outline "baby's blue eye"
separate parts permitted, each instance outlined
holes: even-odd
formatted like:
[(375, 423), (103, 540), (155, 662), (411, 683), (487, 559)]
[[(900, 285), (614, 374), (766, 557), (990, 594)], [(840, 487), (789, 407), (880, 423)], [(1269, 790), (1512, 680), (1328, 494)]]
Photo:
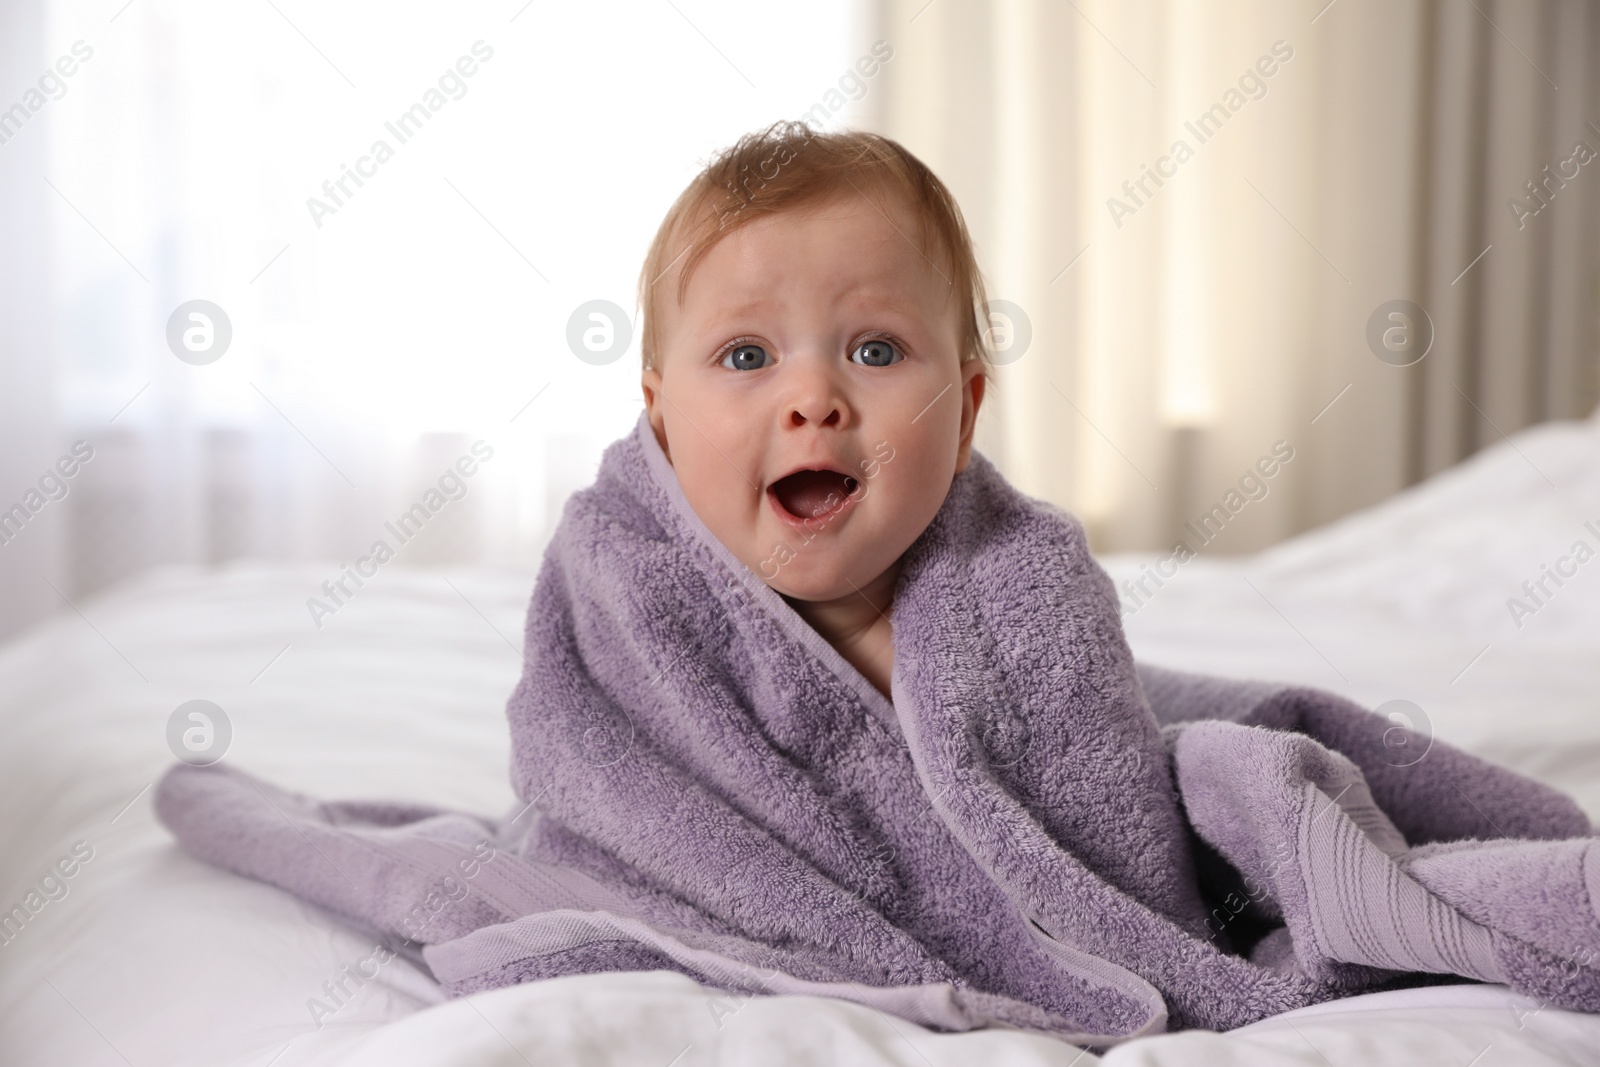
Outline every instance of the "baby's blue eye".
[(735, 347), (725, 356), (721, 365), (734, 370), (754, 370), (764, 368), (770, 361), (768, 354), (760, 345), (746, 344)]
[(904, 358), (889, 341), (881, 339), (872, 339), (864, 342), (857, 347), (851, 355), (852, 361), (862, 365), (878, 367), (890, 365)]

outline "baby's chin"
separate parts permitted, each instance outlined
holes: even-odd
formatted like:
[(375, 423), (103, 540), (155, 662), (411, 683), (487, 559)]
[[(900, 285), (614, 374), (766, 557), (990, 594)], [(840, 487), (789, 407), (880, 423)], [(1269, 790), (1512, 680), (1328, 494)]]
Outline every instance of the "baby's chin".
[(805, 561), (805, 566), (798, 558), (778, 570), (774, 577), (764, 579), (770, 588), (791, 600), (809, 603), (820, 603), (861, 596), (878, 583), (893, 566), (894, 560), (888, 566), (863, 568), (849, 565), (844, 559), (834, 560), (814, 558)]

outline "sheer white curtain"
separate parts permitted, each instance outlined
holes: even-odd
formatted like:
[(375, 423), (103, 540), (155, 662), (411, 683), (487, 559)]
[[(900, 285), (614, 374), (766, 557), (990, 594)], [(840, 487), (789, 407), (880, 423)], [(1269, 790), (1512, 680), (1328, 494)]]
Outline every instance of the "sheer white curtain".
[[(1199, 517), (1224, 504), (1227, 522), (1211, 551), (1250, 550), (1374, 502), (1533, 421), (1590, 414), (1596, 404), (1596, 281), (1600, 247), (1600, 164), (1582, 162), (1600, 143), (1600, 9), (1584, 0), (1292, 0), (1136, 0), (938, 0), (882, 0), (878, 31), (899, 49), (886, 86), (884, 126), (949, 180), (972, 225), (994, 296), (1020, 305), (1032, 322), (1032, 345), (1002, 368), (978, 440), (1020, 485), (1082, 516), (1098, 549), (1169, 549)], [(1384, 306), (1401, 299), (1426, 310), (1434, 344), (1418, 362), (1379, 358), (1367, 337), (1369, 322), (1404, 330)]]
[[(534, 567), (567, 493), (589, 480), (604, 445), (629, 429), (639, 410), (637, 337), (611, 362), (579, 358), (568, 345), (569, 321), (583, 304), (608, 300), (633, 319), (635, 278), (651, 235), (673, 197), (712, 152), (748, 130), (804, 114), (837, 125), (861, 122), (877, 85), (850, 70), (873, 40), (853, 1), (753, 6), (710, 0), (584, 5), (526, 3), (318, 5), (295, 0), (218, 5), (189, 0), (11, 5), (2, 108), (18, 99), (25, 113), (0, 148), (9, 279), (0, 420), (7, 444), (0, 508), (25, 508), (4, 531), (2, 632), (149, 565), (266, 557), (352, 563), (386, 539), (398, 564), (464, 562)], [(79, 439), (94, 455), (63, 482), (65, 497), (29, 493)], [(232, 336), (219, 358), (183, 348), (220, 326), (225, 314)], [(402, 545), (387, 527), (421, 503), (427, 529)]]

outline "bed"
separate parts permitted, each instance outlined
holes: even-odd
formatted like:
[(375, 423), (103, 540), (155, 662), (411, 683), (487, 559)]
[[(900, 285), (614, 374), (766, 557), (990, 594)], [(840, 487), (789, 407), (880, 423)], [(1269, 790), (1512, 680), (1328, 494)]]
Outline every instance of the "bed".
[[(334, 566), (253, 565), (153, 571), (58, 616), (0, 649), (0, 809), (0, 907), (43, 901), (0, 935), (0, 1063), (99, 1065), (637, 1064), (676, 1067), (713, 1063), (1166, 1065), (1600, 1063), (1600, 1017), (1563, 1012), (1488, 984), (1447, 984), (1351, 998), (1281, 1015), (1227, 1034), (1189, 1032), (1138, 1039), (1097, 1057), (1045, 1036), (1001, 1030), (942, 1035), (850, 1002), (800, 997), (733, 998), (669, 972), (592, 975), (526, 984), (450, 1001), (406, 958), (383, 959), (372, 936), (278, 890), (211, 868), (180, 851), (150, 811), (150, 786), (170, 762), (168, 723), (179, 704), (204, 699), (223, 709), (232, 733), (225, 759), (290, 788), (328, 797), (407, 799), (488, 813), (514, 812), (503, 705), (519, 673), (521, 628), (531, 573), (388, 569), (319, 630), (305, 608)], [(1153, 663), (1247, 677), (1270, 675), (1325, 687), (1405, 715), (1409, 725), (1568, 790), (1597, 821), (1600, 814), (1600, 561), (1573, 562), (1577, 540), (1600, 549), (1600, 418), (1539, 425), (1376, 507), (1249, 557), (1194, 559), (1124, 620), (1136, 655)], [(1122, 555), (1103, 560), (1116, 579), (1137, 579), (1156, 557)], [(1532, 603), (1524, 587), (1558, 565), (1569, 574)]]

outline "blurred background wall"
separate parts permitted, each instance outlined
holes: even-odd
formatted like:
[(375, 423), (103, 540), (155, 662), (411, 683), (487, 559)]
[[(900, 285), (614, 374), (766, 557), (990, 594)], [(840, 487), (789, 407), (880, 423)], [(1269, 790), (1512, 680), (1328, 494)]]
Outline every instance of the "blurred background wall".
[[(1281, 440), (1295, 455), (1206, 551), (1252, 550), (1370, 504), (1535, 421), (1589, 415), (1597, 403), (1596, 321), (1600, 170), (1600, 9), (1585, 0), (1230, 0), (1226, 3), (1015, 0), (995, 4), (884, 0), (879, 33), (898, 42), (881, 122), (952, 185), (983, 251), (993, 296), (1020, 306), (1031, 324), (1032, 344), (1005, 367), (979, 442), (1022, 487), (1078, 513), (1098, 550), (1167, 548)], [(1421, 308), (1396, 321), (1393, 300)]]
[[(150, 566), (252, 559), (354, 561), (453, 467), (480, 440), (492, 454), (418, 536), (397, 549), (395, 564), (471, 564), (534, 569), (567, 494), (590, 481), (604, 446), (629, 431), (641, 409), (637, 337), (630, 337), (637, 274), (660, 217), (706, 159), (744, 131), (807, 112), (835, 127), (856, 124), (881, 81), (853, 71), (872, 43), (864, 8), (849, 0), (753, 8), (725, 1), (608, 5), (367, 3), (6, 0), (0, 17), (0, 636)], [(174, 313), (200, 299), (221, 310), (232, 336), (221, 350), (218, 314), (203, 324)], [(576, 354), (568, 339), (574, 318), (600, 350)], [(187, 331), (213, 332), (210, 352), (188, 352)], [(616, 308), (604, 323), (582, 310), (598, 300)], [(78, 440), (93, 458), (72, 460)]]
[[(770, 6), (683, 0), (561, 6), (523, 0), (452, 5), (10, 0), (0, 11), (0, 637), (149, 566), (267, 558), (352, 562), (478, 441), (494, 451), (396, 562), (534, 568), (566, 497), (639, 414), (634, 284), (648, 241), (677, 192), (717, 148), (780, 117), (878, 130), (903, 141), (953, 187), (979, 244), (1002, 362), (978, 441), (1021, 486), (1082, 516), (1097, 550), (1164, 549), (1280, 443), (1294, 454), (1206, 551), (1249, 551), (1377, 501), (1533, 421), (1587, 415), (1596, 405), (1596, 290), (1600, 13), (1582, 0), (1196, 2), (852, 0)], [(861, 74), (877, 40), (892, 56)]]

